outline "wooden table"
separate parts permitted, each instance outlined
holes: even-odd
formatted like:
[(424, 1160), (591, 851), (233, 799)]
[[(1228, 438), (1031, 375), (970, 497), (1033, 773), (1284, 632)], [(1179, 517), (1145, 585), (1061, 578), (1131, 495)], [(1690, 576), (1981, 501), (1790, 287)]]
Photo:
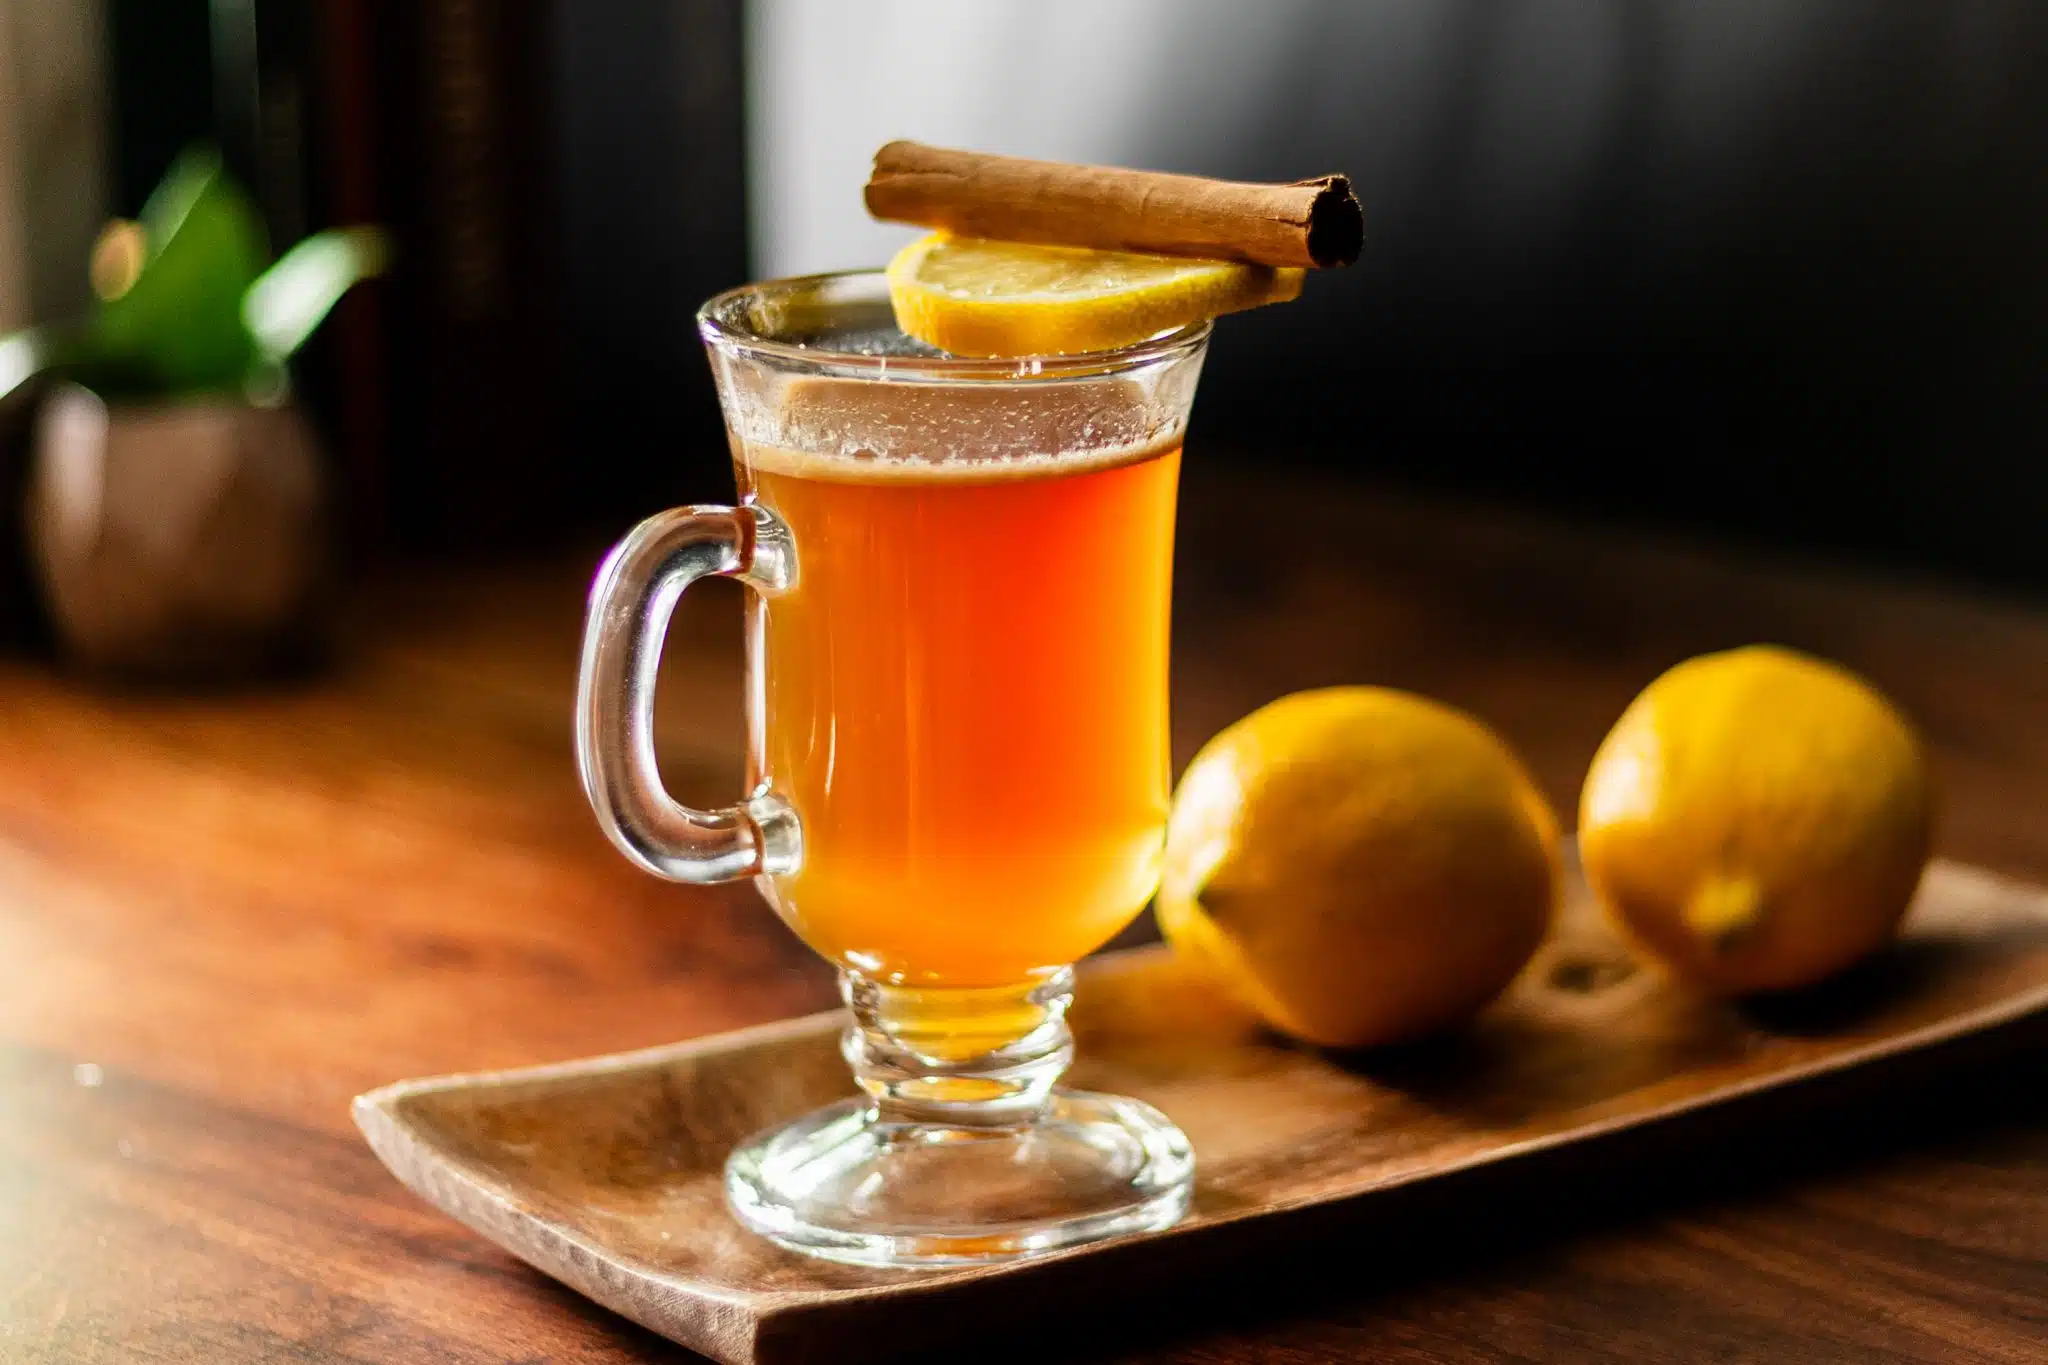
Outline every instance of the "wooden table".
[[(356, 601), (337, 666), (315, 680), (247, 694), (173, 698), (92, 689), (26, 659), (0, 663), (0, 1361), (585, 1362), (676, 1359), (683, 1353), (568, 1294), (414, 1200), (377, 1165), (348, 1122), (350, 1095), (400, 1076), (515, 1065), (646, 1045), (818, 1008), (830, 1000), (828, 973), (744, 890), (692, 892), (643, 877), (602, 842), (570, 766), (568, 711), (582, 593), (592, 560), (385, 582)], [(2037, 1361), (2048, 1359), (2048, 1086), (2036, 1058), (1944, 1087), (1842, 1131), (1714, 1151), (1647, 1181), (1400, 1246), (1332, 1245), (1315, 1274), (1203, 1294), (1086, 1339), (1056, 1313), (1005, 1340), (1034, 1359), (1234, 1361)], [(1917, 715), (1933, 742), (1947, 796), (1946, 853), (2048, 880), (2048, 617), (1931, 588), (1860, 580), (1313, 484), (1251, 488), (1195, 472), (1184, 520), (1176, 663), (1176, 754), (1258, 703), (1296, 687), (1364, 680), (1416, 688), (1475, 710), (1511, 737), (1567, 812), (1591, 749), (1631, 694), (1664, 666), (1701, 649), (1766, 638), (1806, 647), (1863, 669)], [(735, 592), (694, 593), (677, 627), (664, 696), (663, 761), (679, 794), (710, 803), (738, 790), (741, 746)]]

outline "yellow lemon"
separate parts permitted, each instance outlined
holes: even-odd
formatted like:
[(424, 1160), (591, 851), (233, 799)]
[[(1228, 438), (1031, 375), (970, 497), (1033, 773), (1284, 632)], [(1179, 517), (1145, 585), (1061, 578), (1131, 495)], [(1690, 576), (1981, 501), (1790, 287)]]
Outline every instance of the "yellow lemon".
[(1933, 802), (1922, 748), (1906, 718), (1862, 679), (1833, 665), (1779, 647), (1753, 646), (1691, 659), (1660, 676), (1633, 701), (1599, 748), (1585, 782), (1580, 810), (1580, 848), (1588, 881), (1620, 926), (1680, 978), (1721, 994), (1792, 988), (1818, 981), (1861, 958), (1890, 937), (1912, 898), (1931, 848)]
[(1276, 1029), (1328, 1046), (1361, 1046), (1411, 1038), (1461, 1021), (1490, 1001), (1511, 981), (1543, 939), (1559, 894), (1556, 819), (1518, 760), (1497, 736), (1463, 712), (1411, 694), (1375, 687), (1339, 687), (1283, 697), (1222, 731), (1196, 757), (1175, 794), (1157, 914), (1170, 944)]
[(891, 261), (886, 274), (897, 324), (906, 334), (959, 356), (1015, 357), (1096, 351), (1133, 344), (1161, 332), (1221, 314), (1295, 298), (1301, 289), (1303, 270), (1066, 247), (1009, 243), (935, 233), (907, 245)]

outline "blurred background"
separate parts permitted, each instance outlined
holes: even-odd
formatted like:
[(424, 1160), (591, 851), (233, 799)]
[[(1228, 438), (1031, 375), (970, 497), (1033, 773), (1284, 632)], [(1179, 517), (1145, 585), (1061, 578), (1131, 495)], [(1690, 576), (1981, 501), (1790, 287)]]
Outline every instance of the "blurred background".
[(858, 196), (872, 150), (890, 138), (1264, 180), (1348, 171), (1367, 209), (1367, 252), (1358, 268), (1313, 280), (1302, 302), (1223, 324), (1194, 422), (1200, 457), (1256, 469), (1314, 465), (1368, 483), (1553, 510), (2034, 593), (2048, 580), (2048, 5), (2020, 0), (977, 0), (3, 0), (0, 27), (0, 331), (78, 304), (92, 237), (107, 215), (134, 215), (181, 147), (212, 138), (257, 200), (275, 243), (335, 222), (383, 222), (397, 247), (390, 276), (349, 297), (303, 359), (299, 384), (340, 468), (356, 543), (381, 554), (510, 553), (617, 530), (648, 509), (730, 488), (711, 386), (690, 319), (704, 296), (749, 277), (880, 264), (908, 231), (867, 221)]

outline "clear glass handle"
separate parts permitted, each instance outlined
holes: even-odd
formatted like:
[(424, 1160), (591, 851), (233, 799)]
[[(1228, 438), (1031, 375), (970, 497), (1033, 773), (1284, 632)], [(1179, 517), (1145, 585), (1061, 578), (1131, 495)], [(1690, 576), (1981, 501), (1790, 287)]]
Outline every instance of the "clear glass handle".
[(652, 873), (677, 882), (704, 884), (793, 872), (801, 859), (801, 827), (787, 802), (765, 787), (737, 806), (704, 812), (674, 801), (661, 782), (654, 745), (652, 710), (664, 637), (676, 603), (687, 586), (706, 575), (733, 576), (765, 596), (784, 592), (796, 582), (796, 555), (788, 526), (764, 507), (691, 506), (664, 511), (640, 523), (608, 554), (593, 583), (583, 639), (576, 710), (576, 752), (583, 786), (601, 827), (625, 856)]

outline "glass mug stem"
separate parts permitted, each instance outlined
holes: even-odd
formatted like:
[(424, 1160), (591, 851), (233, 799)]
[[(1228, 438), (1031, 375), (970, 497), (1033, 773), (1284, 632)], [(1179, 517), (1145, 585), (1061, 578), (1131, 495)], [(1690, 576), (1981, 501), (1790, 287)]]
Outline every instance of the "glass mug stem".
[(879, 1116), (886, 1121), (938, 1124), (965, 1129), (999, 1129), (1034, 1122), (1044, 1114), (1055, 1085), (1071, 1063), (1074, 1043), (1065, 1018), (1072, 994), (1072, 970), (1063, 968), (1042, 982), (1023, 987), (937, 990), (891, 986), (850, 971), (842, 973), (842, 993), (852, 1016), (841, 1047), (858, 1086), (874, 1101)]

